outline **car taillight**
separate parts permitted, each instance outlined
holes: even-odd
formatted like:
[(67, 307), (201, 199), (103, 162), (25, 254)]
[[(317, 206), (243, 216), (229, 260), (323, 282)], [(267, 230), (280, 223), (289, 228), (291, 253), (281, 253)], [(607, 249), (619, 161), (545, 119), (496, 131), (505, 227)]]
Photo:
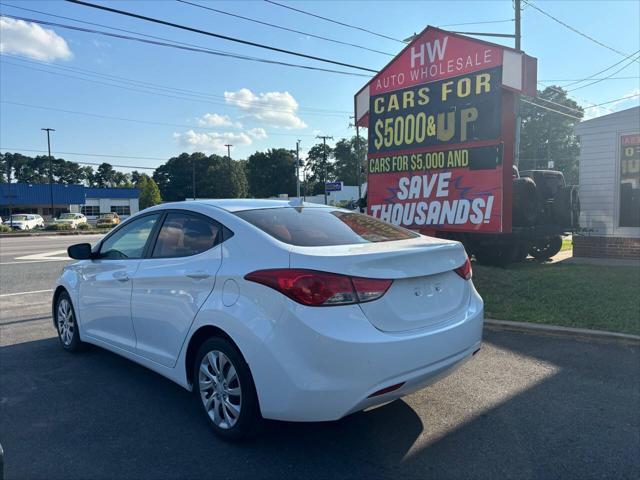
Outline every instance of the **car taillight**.
[(303, 269), (269, 269), (252, 272), (246, 275), (244, 279), (265, 285), (282, 293), (297, 302), (309, 306), (327, 306), (353, 304), (370, 301), (380, 298), (392, 284), (392, 280), (371, 279)]
[(466, 280), (470, 280), (472, 277), (472, 269), (470, 261), (468, 257), (467, 257), (464, 264), (454, 270), (460, 277)]

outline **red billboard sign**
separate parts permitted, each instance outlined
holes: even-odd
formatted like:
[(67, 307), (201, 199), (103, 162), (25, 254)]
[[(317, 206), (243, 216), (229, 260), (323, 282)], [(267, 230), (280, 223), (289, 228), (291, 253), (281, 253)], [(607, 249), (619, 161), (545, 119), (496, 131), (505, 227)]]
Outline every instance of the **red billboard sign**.
[(525, 78), (525, 71), (535, 72), (535, 65), (521, 53), (507, 48), (428, 27), (366, 85), (355, 97), (356, 119), (359, 125), (368, 127), (368, 212), (372, 215), (399, 225), (424, 230), (507, 232), (511, 229), (510, 197), (515, 125), (514, 91), (528, 90), (531, 78)]

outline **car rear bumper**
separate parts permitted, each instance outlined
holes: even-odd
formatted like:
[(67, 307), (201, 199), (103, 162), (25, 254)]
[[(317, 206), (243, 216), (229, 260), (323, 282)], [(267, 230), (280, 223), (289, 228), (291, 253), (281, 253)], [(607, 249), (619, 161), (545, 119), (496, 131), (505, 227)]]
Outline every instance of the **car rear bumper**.
[[(407, 332), (389, 333), (378, 330), (367, 320), (357, 305), (325, 308), (314, 308), (292, 305), (274, 326), (275, 330), (265, 345), (268, 352), (259, 363), (251, 366), (264, 418), (293, 421), (330, 421), (372, 406), (385, 403), (416, 391), (448, 374), (479, 350), (481, 344), (483, 321), (483, 302), (473, 288), (466, 310), (444, 323)], [(398, 384), (402, 385), (394, 391), (374, 396), (379, 391)]]

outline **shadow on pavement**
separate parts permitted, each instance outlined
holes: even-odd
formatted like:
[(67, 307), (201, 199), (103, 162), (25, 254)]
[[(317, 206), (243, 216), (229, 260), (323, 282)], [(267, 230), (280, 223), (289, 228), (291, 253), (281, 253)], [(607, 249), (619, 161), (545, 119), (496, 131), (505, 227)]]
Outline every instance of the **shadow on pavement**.
[[(406, 399), (335, 422), (321, 424), (266, 422), (262, 435), (246, 444), (221, 443), (208, 428), (190, 393), (144, 368), (96, 347), (75, 356), (62, 351), (54, 338), (0, 348), (0, 442), (4, 446), (6, 478), (357, 478), (475, 478), (632, 477), (640, 471), (638, 348), (614, 344), (598, 344), (504, 332), (487, 332), (485, 349), (451, 377)], [(490, 402), (494, 389), (518, 393)]]

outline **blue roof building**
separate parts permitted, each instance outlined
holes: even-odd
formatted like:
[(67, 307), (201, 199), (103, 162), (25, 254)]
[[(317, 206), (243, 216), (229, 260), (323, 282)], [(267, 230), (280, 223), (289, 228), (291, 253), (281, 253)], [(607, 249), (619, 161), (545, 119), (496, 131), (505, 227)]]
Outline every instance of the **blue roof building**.
[(47, 218), (51, 216), (51, 204), (53, 198), (54, 212), (55, 217), (64, 212), (82, 212), (89, 218), (95, 218), (103, 213), (115, 212), (124, 217), (131, 215), (139, 211), (139, 191), (135, 188), (91, 188), (80, 185), (52, 184), (2, 183), (0, 187), (0, 216), (8, 217), (10, 212), (17, 213), (35, 213)]

